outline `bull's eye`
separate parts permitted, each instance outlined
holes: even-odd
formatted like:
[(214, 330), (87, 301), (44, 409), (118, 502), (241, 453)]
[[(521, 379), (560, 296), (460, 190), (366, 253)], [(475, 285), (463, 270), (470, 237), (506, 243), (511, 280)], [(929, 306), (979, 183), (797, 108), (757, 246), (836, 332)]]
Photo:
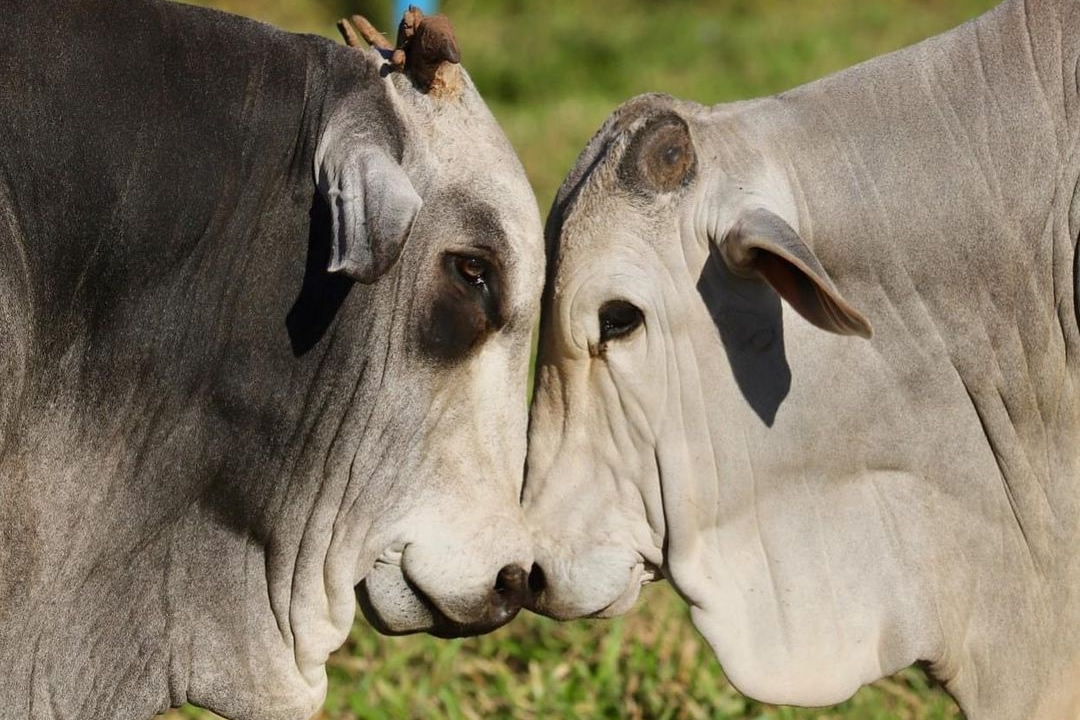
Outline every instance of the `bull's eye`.
[(627, 336), (639, 327), (645, 321), (641, 310), (629, 302), (622, 300), (614, 300), (604, 303), (599, 312), (600, 338), (601, 343)]
[(432, 295), (426, 321), (421, 326), (421, 343), (427, 352), (442, 360), (457, 360), (465, 357), (486, 338), (504, 326), (503, 304), (502, 299), (501, 265), (495, 252), (489, 248), (473, 247), (457, 251), (446, 251), (439, 256), (440, 267), (436, 282), (431, 284)]
[(475, 287), (482, 288), (487, 284), (490, 267), (488, 262), (480, 258), (472, 256), (456, 255), (453, 260), (453, 266), (459, 277), (466, 283)]

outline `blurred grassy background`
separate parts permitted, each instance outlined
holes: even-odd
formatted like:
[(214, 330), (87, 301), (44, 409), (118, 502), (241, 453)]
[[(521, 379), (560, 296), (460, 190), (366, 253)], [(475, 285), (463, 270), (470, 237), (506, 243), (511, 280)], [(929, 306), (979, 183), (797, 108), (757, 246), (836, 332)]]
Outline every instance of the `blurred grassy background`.
[[(962, 22), (995, 4), (994, 0), (727, 0), (717, 2), (610, 0), (587, 3), (562, 0), (443, 0), (441, 8), (454, 22), (465, 65), (520, 154), (544, 212), (578, 152), (616, 104), (640, 92), (663, 91), (709, 104), (776, 92), (924, 38)], [(713, 656), (690, 625), (685, 607), (666, 586), (647, 588), (636, 610), (622, 619), (559, 624), (529, 615), (486, 637), (451, 641), (423, 637), (384, 638), (358, 621), (346, 646), (330, 659), (330, 692), (322, 719), (478, 718), (533, 719), (577, 718), (677, 719), (726, 718), (782, 720), (835, 718), (929, 720), (960, 717), (952, 701), (914, 669), (876, 683), (836, 709), (808, 710), (769, 707), (743, 698), (727, 684)], [(333, 23), (339, 16), (361, 11), (393, 37), (388, 0), (199, 0), (204, 4), (261, 19), (290, 30), (337, 36)], [(166, 715), (170, 720), (211, 717), (191, 707)]]

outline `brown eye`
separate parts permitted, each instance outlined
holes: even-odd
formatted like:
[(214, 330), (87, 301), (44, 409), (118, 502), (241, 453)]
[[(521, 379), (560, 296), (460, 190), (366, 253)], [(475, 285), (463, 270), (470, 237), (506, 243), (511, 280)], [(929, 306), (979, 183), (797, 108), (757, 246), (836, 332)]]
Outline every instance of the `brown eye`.
[(459, 275), (467, 284), (480, 287), (486, 284), (489, 267), (488, 263), (480, 258), (464, 256), (457, 256), (454, 261), (454, 267)]

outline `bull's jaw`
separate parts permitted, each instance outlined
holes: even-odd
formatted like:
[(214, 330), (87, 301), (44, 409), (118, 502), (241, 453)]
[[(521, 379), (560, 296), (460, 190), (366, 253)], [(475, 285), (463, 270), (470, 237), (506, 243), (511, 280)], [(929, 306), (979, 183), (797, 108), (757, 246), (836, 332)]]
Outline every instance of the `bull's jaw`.
[[(741, 692), (763, 702), (804, 706), (832, 705), (846, 700), (862, 686), (934, 654), (941, 640), (938, 630), (942, 622), (921, 586), (924, 579), (918, 559), (897, 556), (886, 528), (899, 524), (889, 511), (884, 513), (871, 502), (863, 505), (846, 493), (820, 492), (816, 499), (806, 490), (814, 481), (792, 476), (785, 479), (795, 490), (789, 497), (753, 498), (732, 516), (699, 525), (701, 515), (684, 507), (667, 508), (672, 519), (666, 570), (670, 580), (691, 606), (691, 620), (712, 648), (731, 683)], [(852, 522), (865, 529), (856, 562), (840, 561), (842, 550), (858, 532), (836, 539), (830, 521), (803, 523), (783, 509), (816, 505), (815, 517), (828, 517), (830, 508), (851, 507)], [(917, 491), (918, 483), (900, 473), (880, 477), (881, 484), (905, 484)], [(728, 471), (716, 485), (755, 485), (751, 475), (736, 483)], [(904, 529), (916, 535), (913, 524)]]

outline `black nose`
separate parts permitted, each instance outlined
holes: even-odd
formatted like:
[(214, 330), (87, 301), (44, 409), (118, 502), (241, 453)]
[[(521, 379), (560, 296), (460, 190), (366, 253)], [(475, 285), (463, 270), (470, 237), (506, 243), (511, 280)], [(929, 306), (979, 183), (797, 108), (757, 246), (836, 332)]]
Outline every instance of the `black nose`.
[(519, 565), (507, 565), (498, 573), (492, 596), (493, 610), (498, 614), (512, 615), (522, 608), (534, 608), (540, 596), (546, 588), (546, 577), (542, 568), (535, 564), (527, 571)]
[(494, 587), (493, 602), (497, 609), (505, 612), (514, 613), (524, 605), (527, 599), (529, 574), (520, 565), (508, 565), (499, 570)]
[(518, 565), (506, 565), (498, 572), (494, 584), (483, 601), (487, 604), (476, 608), (479, 612), (473, 620), (464, 623), (452, 620), (416, 586), (410, 585), (415, 593), (420, 597), (432, 614), (433, 626), (426, 631), (436, 636), (447, 638), (484, 634), (493, 630), (511, 621), (526, 604), (530, 602), (530, 573)]
[(528, 576), (528, 589), (531, 596), (536, 596), (542, 593), (546, 588), (546, 577), (543, 570), (539, 564), (534, 564)]

